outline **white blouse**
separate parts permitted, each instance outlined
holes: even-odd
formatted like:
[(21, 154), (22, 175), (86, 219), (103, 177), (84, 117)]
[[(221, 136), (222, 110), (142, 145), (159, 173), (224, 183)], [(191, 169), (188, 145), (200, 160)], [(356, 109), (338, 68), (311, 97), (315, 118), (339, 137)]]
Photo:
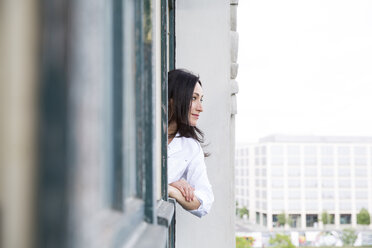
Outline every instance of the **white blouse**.
[(179, 138), (178, 133), (168, 146), (168, 185), (183, 178), (195, 189), (194, 193), (200, 202), (201, 204), (198, 209), (189, 211), (191, 213), (199, 217), (206, 215), (210, 211), (214, 198), (211, 186), (208, 179), (205, 162), (204, 161), (204, 154), (199, 142), (192, 138), (180, 137)]

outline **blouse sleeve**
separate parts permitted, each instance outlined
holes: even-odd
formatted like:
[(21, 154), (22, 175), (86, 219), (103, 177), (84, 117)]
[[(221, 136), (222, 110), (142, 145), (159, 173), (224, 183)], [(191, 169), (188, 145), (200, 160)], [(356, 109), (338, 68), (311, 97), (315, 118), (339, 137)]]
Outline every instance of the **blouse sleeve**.
[(189, 211), (196, 216), (201, 217), (209, 213), (214, 199), (213, 191), (208, 178), (207, 173), (206, 167), (204, 159), (204, 153), (199, 143), (198, 144), (198, 151), (196, 156), (191, 160), (186, 172), (186, 179), (192, 187), (196, 188), (195, 189), (194, 193), (200, 202), (200, 207), (196, 210)]

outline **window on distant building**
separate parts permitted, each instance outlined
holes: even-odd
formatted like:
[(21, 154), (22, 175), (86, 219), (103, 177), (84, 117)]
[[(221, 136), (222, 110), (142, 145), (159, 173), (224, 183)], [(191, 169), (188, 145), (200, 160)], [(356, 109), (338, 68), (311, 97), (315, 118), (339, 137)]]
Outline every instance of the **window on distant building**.
[(289, 200), (288, 203), (288, 210), (293, 211), (297, 211), (301, 210), (301, 205), (299, 200)]
[(367, 148), (362, 146), (357, 146), (353, 148), (354, 152), (354, 156), (367, 156)]
[(334, 175), (334, 168), (332, 167), (326, 166), (321, 168), (321, 172), (323, 177), (325, 176), (330, 177)]
[(307, 214), (306, 217), (306, 227), (314, 227), (318, 222), (318, 215), (314, 214)]
[(318, 198), (318, 194), (316, 190), (315, 190), (309, 189), (311, 190), (306, 190), (305, 193), (305, 198), (308, 199), (316, 199)]
[(350, 169), (351, 168), (347, 166), (343, 166), (338, 168), (338, 172), (339, 176), (345, 177), (349, 177), (351, 173)]
[(334, 210), (335, 208), (335, 202), (332, 200), (324, 200), (322, 203), (323, 210), (328, 210), (326, 211)]
[(351, 186), (351, 181), (346, 179), (339, 179), (339, 187), (342, 188), (350, 188)]
[(357, 211), (359, 211), (363, 208), (368, 209), (368, 201), (365, 199), (361, 200), (357, 200), (356, 203), (356, 207)]
[(288, 155), (289, 156), (295, 156), (299, 157), (300, 155), (300, 146), (294, 145), (290, 145), (287, 147)]
[(368, 197), (368, 191), (366, 190), (359, 190), (355, 192), (355, 197), (358, 199), (367, 199)]
[(301, 164), (301, 160), (299, 156), (288, 156), (288, 165), (291, 166), (300, 166)]
[(322, 182), (322, 187), (325, 188), (332, 188), (334, 185), (334, 181), (329, 179), (324, 179), (323, 177)]
[(355, 182), (355, 186), (358, 188), (367, 188), (368, 186), (367, 180), (363, 179), (356, 179)]
[(305, 186), (309, 188), (316, 188), (318, 185), (318, 183), (316, 179), (305, 179)]
[(266, 226), (267, 226), (267, 214), (263, 213), (263, 225)]
[(351, 224), (351, 214), (340, 214), (340, 224)]
[(305, 170), (305, 176), (309, 177), (313, 176), (317, 176), (317, 168), (315, 167), (306, 167)]
[(272, 187), (275, 188), (282, 188), (284, 184), (283, 180), (281, 179), (273, 179), (272, 182)]
[(356, 167), (355, 170), (355, 176), (362, 177), (367, 177), (368, 173), (367, 172), (367, 168), (361, 167)]
[(258, 212), (256, 212), (256, 223), (259, 224), (260, 224), (260, 213)]
[(350, 200), (341, 200), (339, 203), (339, 209), (342, 210), (350, 211), (351, 209), (351, 204)]
[(301, 175), (301, 169), (297, 166), (295, 167), (291, 166), (289, 167), (288, 168), (288, 176), (293, 176), (297, 177)]
[(288, 187), (296, 188), (301, 186), (301, 181), (298, 179), (292, 179), (292, 178), (288, 180)]
[(335, 195), (334, 191), (332, 190), (323, 190), (322, 193), (322, 199), (334, 199)]
[(349, 190), (341, 190), (339, 193), (339, 198), (342, 199), (350, 199), (351, 197), (351, 191)]

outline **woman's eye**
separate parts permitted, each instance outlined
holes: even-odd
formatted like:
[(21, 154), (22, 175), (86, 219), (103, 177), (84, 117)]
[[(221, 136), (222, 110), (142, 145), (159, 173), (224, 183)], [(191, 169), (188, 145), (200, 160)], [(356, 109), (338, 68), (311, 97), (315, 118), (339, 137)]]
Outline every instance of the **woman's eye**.
[(193, 102), (195, 99), (196, 101), (196, 97), (192, 97)]

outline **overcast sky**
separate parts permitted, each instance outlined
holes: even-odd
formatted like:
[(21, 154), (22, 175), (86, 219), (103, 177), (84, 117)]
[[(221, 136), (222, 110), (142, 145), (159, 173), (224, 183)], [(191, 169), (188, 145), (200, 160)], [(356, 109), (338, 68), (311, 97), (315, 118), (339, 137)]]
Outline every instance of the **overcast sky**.
[(238, 10), (239, 54), (238, 60), (239, 66), (238, 81), (240, 90), (237, 96), (238, 106), (238, 113), (236, 117), (236, 139), (237, 143), (254, 142), (260, 138), (270, 134), (315, 135), (372, 135), (372, 1), (366, 0), (240, 0)]

